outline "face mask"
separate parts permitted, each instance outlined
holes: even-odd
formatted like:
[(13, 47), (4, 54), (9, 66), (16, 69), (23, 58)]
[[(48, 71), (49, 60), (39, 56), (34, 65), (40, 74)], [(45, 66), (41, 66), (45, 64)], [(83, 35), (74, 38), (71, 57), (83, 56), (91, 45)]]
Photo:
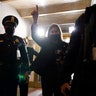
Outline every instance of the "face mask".
[(14, 33), (14, 27), (12, 26), (8, 26), (10, 27), (5, 28), (7, 34), (11, 35), (11, 37)]
[(57, 34), (55, 35), (50, 35), (49, 38), (50, 40), (55, 41), (60, 41), (61, 40), (60, 33), (59, 35)]

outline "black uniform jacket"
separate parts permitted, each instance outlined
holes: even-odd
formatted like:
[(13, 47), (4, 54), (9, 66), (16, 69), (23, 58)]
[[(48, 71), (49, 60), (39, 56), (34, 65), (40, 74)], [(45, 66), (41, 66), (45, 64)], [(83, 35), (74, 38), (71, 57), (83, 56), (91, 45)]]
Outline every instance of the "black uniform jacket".
[(0, 37), (0, 81), (1, 79), (4, 80), (16, 79), (17, 77), (17, 72), (18, 74), (16, 62), (17, 60), (17, 48), (21, 49), (20, 50), (23, 61), (27, 69), (28, 67), (28, 60), (26, 51), (24, 42), (23, 41), (20, 37), (16, 36), (9, 37), (5, 34), (1, 34)]

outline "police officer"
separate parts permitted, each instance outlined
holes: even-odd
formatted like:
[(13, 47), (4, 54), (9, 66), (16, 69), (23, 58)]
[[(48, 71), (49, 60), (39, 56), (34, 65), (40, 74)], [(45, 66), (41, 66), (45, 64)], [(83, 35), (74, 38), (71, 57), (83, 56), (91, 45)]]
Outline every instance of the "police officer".
[(25, 42), (24, 44), (23, 39), (17, 36), (14, 36), (14, 33), (17, 26), (19, 22), (17, 18), (16, 17), (12, 15), (7, 15), (9, 16), (4, 17), (2, 21), (2, 25), (4, 26), (5, 32), (4, 34), (0, 34), (0, 96), (16, 96), (17, 90), (17, 78), (18, 74), (16, 62), (17, 60), (17, 49), (19, 49), (21, 53), (21, 57), (25, 65), (23, 66), (26, 66), (24, 70), (25, 72), (25, 74), (28, 68), (28, 60), (26, 51), (25, 46)]

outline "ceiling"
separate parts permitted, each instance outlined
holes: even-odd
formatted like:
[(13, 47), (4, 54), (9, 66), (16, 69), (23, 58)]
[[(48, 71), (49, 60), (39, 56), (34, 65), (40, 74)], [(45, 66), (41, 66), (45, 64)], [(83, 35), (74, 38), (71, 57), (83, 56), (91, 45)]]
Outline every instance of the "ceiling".
[(16, 8), (16, 9), (19, 13), (22, 18), (26, 18), (27, 19), (32, 20), (31, 12), (35, 9), (36, 5), (38, 5), (39, 9), (39, 18), (38, 23), (44, 25), (50, 25), (52, 23), (57, 23), (61, 25), (63, 32), (67, 32), (68, 31), (68, 27), (74, 24), (75, 20), (84, 12), (86, 7), (89, 6), (95, 2), (96, 2), (96, 0), (0, 0), (0, 2), (3, 2), (8, 4)]

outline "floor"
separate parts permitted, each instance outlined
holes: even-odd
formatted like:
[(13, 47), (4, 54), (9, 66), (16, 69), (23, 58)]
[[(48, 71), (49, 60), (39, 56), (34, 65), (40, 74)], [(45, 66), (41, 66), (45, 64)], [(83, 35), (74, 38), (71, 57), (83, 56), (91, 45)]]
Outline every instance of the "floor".
[(35, 89), (29, 88), (28, 96), (42, 96), (42, 90), (40, 89)]
[[(28, 96), (42, 96), (42, 92), (41, 88), (36, 89), (34, 88), (29, 88)], [(18, 96), (20, 96), (19, 93), (19, 88), (18, 91)]]

